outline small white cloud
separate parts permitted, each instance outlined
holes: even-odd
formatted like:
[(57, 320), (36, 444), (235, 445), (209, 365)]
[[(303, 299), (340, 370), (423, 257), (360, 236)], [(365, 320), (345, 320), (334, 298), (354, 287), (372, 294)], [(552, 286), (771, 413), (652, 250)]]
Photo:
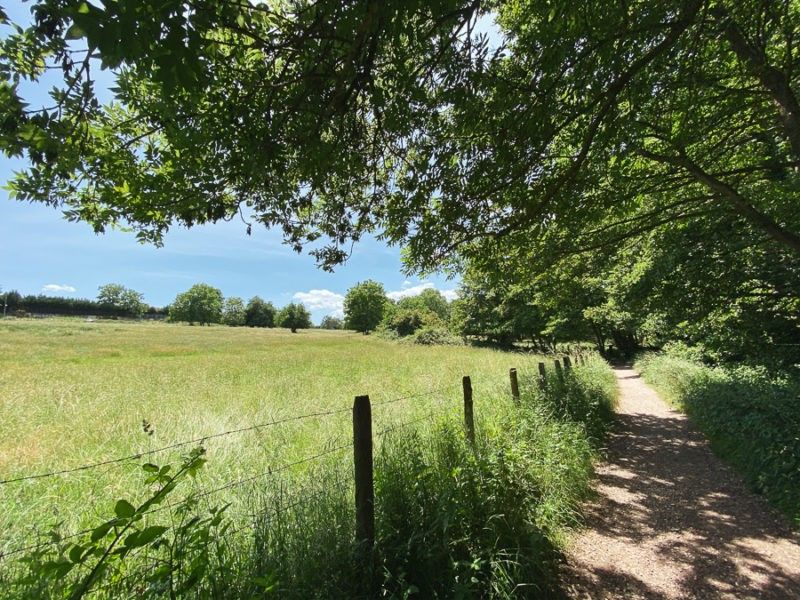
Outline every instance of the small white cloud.
[[(424, 290), (431, 289), (436, 289), (435, 285), (431, 282), (423, 282), (417, 285), (413, 286), (410, 281), (406, 280), (403, 284), (403, 289), (395, 291), (388, 292), (387, 297), (395, 301), (398, 301), (404, 298), (420, 295)], [(458, 297), (458, 291), (453, 289), (454, 290), (439, 290), (446, 300), (451, 301)]]
[(422, 293), (426, 289), (431, 289), (435, 287), (433, 283), (429, 282), (424, 282), (417, 285), (416, 286), (406, 287), (404, 281), (403, 289), (396, 291), (389, 292), (385, 295), (389, 298), (396, 301), (406, 297), (416, 296)]
[(459, 296), (458, 291), (454, 289), (449, 290), (441, 290), (440, 292), (445, 298), (449, 302), (456, 300)]
[(329, 310), (331, 315), (339, 317), (343, 316), (343, 308), (344, 296), (326, 289), (320, 290), (311, 290), (307, 292), (298, 292), (293, 295), (293, 299), (299, 301), (311, 310)]
[(47, 293), (72, 293), (76, 292), (76, 288), (74, 286), (62, 284), (48, 284), (43, 286), (42, 292)]

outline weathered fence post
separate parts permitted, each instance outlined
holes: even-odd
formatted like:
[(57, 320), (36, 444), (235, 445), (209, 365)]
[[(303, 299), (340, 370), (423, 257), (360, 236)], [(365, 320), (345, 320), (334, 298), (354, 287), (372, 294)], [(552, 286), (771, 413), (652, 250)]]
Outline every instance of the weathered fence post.
[(474, 419), (473, 404), (473, 394), (470, 376), (464, 376), (462, 380), (464, 403), (464, 416), (466, 437), (470, 444), (474, 445), (475, 441)]
[(371, 551), (374, 545), (375, 528), (374, 505), (373, 460), (373, 449), (371, 407), (369, 397), (365, 395), (355, 397), (353, 409), (354, 478), (355, 482), (356, 530), (356, 541), (360, 544), (364, 544), (367, 550)]
[(558, 359), (555, 359), (554, 364), (555, 364), (555, 368), (559, 379), (563, 381), (563, 373), (561, 364)]
[(544, 387), (544, 386), (546, 382), (546, 368), (544, 363), (539, 361), (538, 366), (539, 376), (539, 380), (540, 386)]
[(520, 398), (519, 388), (516, 368), (511, 368), (509, 372), (510, 381), (512, 396), (514, 400), (518, 402)]
[(572, 365), (571, 360), (569, 356), (564, 356), (563, 359), (564, 367), (565, 371), (569, 371), (570, 370)]

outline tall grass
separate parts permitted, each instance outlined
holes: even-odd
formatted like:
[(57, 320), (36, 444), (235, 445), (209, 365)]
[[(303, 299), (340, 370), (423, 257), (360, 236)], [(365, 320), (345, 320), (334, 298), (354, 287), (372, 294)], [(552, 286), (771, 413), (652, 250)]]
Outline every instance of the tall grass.
[[(181, 371), (192, 366), (216, 369), (234, 393), (220, 384), (214, 389), (225, 397), (221, 407), (206, 394), (182, 399), (176, 389), (167, 389), (157, 430), (181, 412), (183, 402), (195, 403), (196, 410), (227, 409), (226, 426), (303, 409), (349, 405), (351, 396), (370, 391), (374, 402), (437, 389), (446, 381), (455, 383), (452, 389), (375, 407), (376, 452), (376, 550), (368, 562), (353, 538), (352, 459), (348, 452), (332, 452), (317, 462), (232, 489), (233, 493), (190, 500), (191, 514), (206, 515), (232, 501), (223, 520), (178, 534), (173, 510), (160, 513), (147, 522), (171, 526), (163, 544), (134, 555), (118, 570), (109, 570), (91, 597), (305, 598), (404, 597), (547, 597), (555, 589), (554, 567), (565, 532), (579, 521), (579, 504), (587, 492), (592, 462), (610, 417), (615, 393), (613, 374), (599, 358), (573, 370), (561, 384), (552, 371), (544, 390), (534, 383), (536, 357), (464, 348), (425, 348), (404, 346), (358, 336), (327, 334), (296, 336), (280, 333), (160, 326), (147, 330), (125, 325), (132, 338), (104, 344), (80, 336), (97, 334), (96, 328), (77, 334), (89, 354), (113, 350), (121, 355), (112, 357), (134, 371), (158, 343), (193, 348), (195, 353), (180, 358), (180, 366), (170, 365), (163, 358), (148, 364), (182, 380)], [(174, 493), (176, 500), (216, 482), (251, 475), (254, 469), (349, 442), (348, 413), (303, 427), (260, 434), (245, 441), (210, 446), (205, 474)], [(42, 568), (42, 564), (62, 560), (48, 548), (31, 563), (0, 570), (0, 596), (64, 598), (70, 581), (81, 575), (78, 568), (66, 578)], [(107, 517), (114, 497), (143, 497), (140, 469), (99, 474), (100, 480), (109, 482), (96, 506), (77, 517), (61, 512), (74, 523), (98, 524)], [(470, 374), (475, 385), (476, 446), (468, 445), (462, 432), (459, 385), (462, 374)], [(265, 416), (252, 409), (250, 385), (255, 381), (268, 401), (289, 403)], [(522, 400), (517, 406), (508, 396), (507, 369), (511, 364), (521, 369)], [(319, 402), (295, 406), (291, 399), (307, 397), (318, 374), (322, 382)], [(82, 402), (106, 409), (109, 399), (84, 386)], [(281, 401), (275, 390), (288, 391), (279, 380), (285, 375), (304, 391)], [(64, 477), (60, 489), (80, 503), (81, 486)], [(209, 426), (202, 420), (171, 425), (186, 434)], [(29, 360), (54, 362), (51, 351), (28, 348)], [(249, 371), (254, 362), (279, 378), (262, 380)], [(1, 498), (8, 513), (25, 514), (22, 506)], [(108, 446), (91, 445), (81, 454), (95, 457)], [(92, 371), (109, 367), (106, 362), (87, 359)], [(82, 428), (103, 427), (103, 418), (82, 423)], [(34, 511), (33, 524), (47, 522), (41, 511)], [(119, 449), (135, 448), (136, 436), (131, 437)], [(130, 403), (118, 408), (127, 419), (132, 411)], [(144, 394), (155, 393), (143, 378)], [(20, 387), (20, 380), (5, 376), (6, 380)], [(58, 324), (68, 332), (75, 324)]]
[(714, 451), (740, 471), (753, 489), (763, 494), (794, 521), (795, 525), (800, 525), (800, 401), (800, 380), (784, 375), (771, 374), (760, 367), (709, 367), (690, 360), (665, 355), (649, 354), (637, 361), (636, 366), (647, 382), (651, 384), (669, 400), (687, 413), (709, 439)]

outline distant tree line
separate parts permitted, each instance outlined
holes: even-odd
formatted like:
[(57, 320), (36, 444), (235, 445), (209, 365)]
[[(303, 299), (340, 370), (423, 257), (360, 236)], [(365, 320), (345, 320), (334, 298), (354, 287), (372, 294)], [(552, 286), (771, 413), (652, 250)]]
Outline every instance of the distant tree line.
[(167, 309), (147, 305), (143, 300), (142, 294), (118, 284), (107, 284), (99, 288), (99, 292), (96, 300), (45, 295), (23, 295), (14, 289), (4, 295), (4, 302), (7, 314), (40, 314), (70, 316), (92, 316), (112, 318), (166, 318)]
[(299, 330), (313, 327), (310, 312), (300, 303), (291, 303), (279, 310), (272, 304), (255, 295), (245, 306), (243, 299), (236, 297), (225, 298), (219, 289), (200, 282), (177, 296), (175, 300), (169, 307), (169, 320), (204, 325), (220, 323), (230, 326), (242, 326), (268, 328), (281, 327), (290, 329), (293, 333)]

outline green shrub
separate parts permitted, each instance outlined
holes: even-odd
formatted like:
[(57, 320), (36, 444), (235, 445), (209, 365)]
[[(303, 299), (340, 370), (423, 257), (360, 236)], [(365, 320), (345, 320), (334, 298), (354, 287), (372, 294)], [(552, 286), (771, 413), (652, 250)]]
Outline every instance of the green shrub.
[(649, 354), (635, 363), (642, 376), (669, 400), (687, 413), (709, 439), (715, 452), (739, 470), (753, 489), (763, 494), (800, 526), (800, 434), (800, 381), (785, 375), (771, 375), (763, 368), (741, 366), (733, 368), (707, 367), (691, 361), (672, 356)]
[(400, 337), (411, 335), (424, 327), (437, 327), (441, 328), (444, 325), (437, 315), (428, 310), (412, 308), (410, 309), (398, 309), (391, 317), (386, 325), (387, 329), (395, 331)]
[(413, 337), (413, 343), (425, 345), (463, 345), (462, 339), (454, 335), (446, 329), (435, 327), (423, 327), (416, 332)]

